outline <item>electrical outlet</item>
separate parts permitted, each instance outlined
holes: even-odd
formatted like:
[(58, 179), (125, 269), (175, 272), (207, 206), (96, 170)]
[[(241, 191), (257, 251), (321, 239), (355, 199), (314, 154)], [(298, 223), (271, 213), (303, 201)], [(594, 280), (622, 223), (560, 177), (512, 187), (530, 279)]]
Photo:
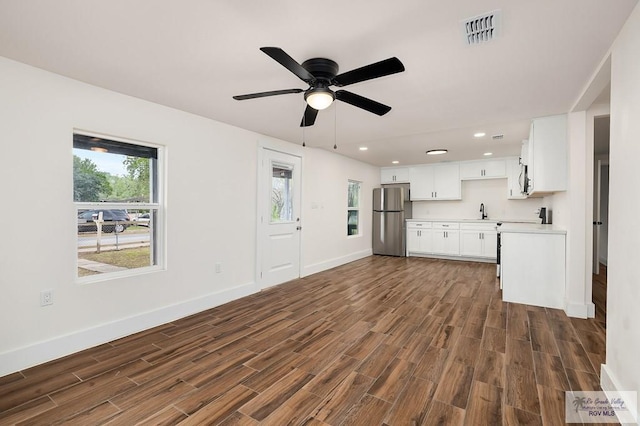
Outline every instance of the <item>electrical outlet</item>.
[(222, 272), (222, 268), (221, 263), (217, 262), (214, 266), (215, 273), (220, 273)]
[(40, 294), (40, 305), (43, 306), (52, 305), (53, 303), (53, 290), (42, 290)]

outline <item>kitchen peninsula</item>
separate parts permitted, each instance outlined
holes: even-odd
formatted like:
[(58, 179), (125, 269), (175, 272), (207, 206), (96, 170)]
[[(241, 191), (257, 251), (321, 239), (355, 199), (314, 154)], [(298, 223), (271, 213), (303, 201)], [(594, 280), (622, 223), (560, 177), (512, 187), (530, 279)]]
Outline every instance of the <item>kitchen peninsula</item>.
[(501, 238), (501, 247), (500, 278), (504, 301), (561, 309), (565, 309), (566, 253), (566, 230), (553, 225), (506, 223), (497, 228)]

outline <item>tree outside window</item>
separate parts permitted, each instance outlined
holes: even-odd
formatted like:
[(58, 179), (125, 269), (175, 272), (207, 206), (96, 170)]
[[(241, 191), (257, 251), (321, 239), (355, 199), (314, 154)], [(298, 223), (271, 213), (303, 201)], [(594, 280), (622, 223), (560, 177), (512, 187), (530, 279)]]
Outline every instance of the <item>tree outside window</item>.
[(360, 217), (359, 215), (361, 183), (357, 181), (348, 180), (348, 195), (347, 218), (347, 236), (360, 235), (359, 221)]

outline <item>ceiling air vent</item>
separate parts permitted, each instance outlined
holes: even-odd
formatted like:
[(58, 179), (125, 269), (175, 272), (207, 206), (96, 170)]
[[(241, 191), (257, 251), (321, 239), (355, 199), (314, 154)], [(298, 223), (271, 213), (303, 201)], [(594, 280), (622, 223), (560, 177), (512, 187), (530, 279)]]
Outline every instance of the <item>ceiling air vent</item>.
[(492, 139), (495, 140), (500, 140), (504, 138), (504, 135), (502, 134), (495, 134), (497, 135), (492, 135)]
[(467, 19), (462, 22), (464, 35), (466, 44), (473, 45), (484, 43), (490, 41), (499, 36), (500, 32), (500, 9)]

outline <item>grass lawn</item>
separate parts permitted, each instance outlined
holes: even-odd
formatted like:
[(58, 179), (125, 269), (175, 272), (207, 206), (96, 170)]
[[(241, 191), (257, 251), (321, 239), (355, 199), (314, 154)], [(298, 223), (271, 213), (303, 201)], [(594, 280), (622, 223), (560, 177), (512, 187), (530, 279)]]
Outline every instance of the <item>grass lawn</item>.
[[(150, 247), (135, 248), (118, 250), (106, 251), (99, 253), (78, 253), (78, 258), (84, 259), (131, 269), (150, 266), (151, 262), (150, 257)], [(93, 271), (82, 270), (86, 272), (80, 273), (79, 271), (79, 276), (84, 276), (93, 274)]]

